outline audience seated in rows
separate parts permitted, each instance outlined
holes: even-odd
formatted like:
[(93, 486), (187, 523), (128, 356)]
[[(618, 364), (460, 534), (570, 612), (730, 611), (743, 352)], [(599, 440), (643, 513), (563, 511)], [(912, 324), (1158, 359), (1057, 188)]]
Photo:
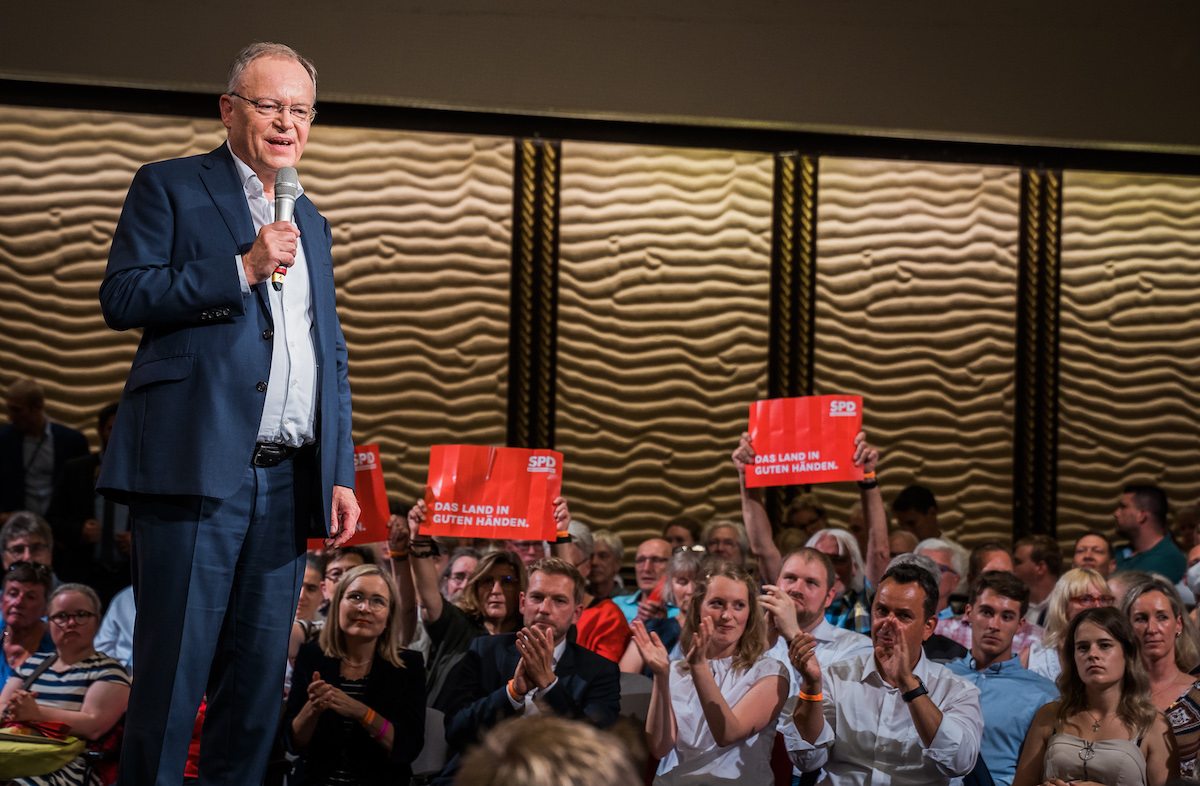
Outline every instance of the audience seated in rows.
[(672, 660), (660, 639), (635, 621), (634, 638), (644, 662), (655, 675), (646, 727), (650, 755), (660, 760), (655, 785), (719, 782), (767, 783), (772, 780), (770, 756), (780, 712), (788, 696), (787, 668), (780, 662), (766, 655), (765, 623), (758, 605), (758, 586), (742, 568), (733, 564), (717, 562), (697, 581), (680, 640), (684, 659)]
[(391, 578), (377, 565), (366, 564), (351, 568), (333, 590), (327, 622), (317, 642), (304, 643), (298, 654), (285, 717), (285, 729), (290, 749), (301, 757), (291, 782), (298, 785), (334, 783), (386, 784), (405, 783), (411, 775), (411, 764), (423, 747), (425, 715), (425, 677), (421, 655), (398, 646), (399, 597)]
[(1042, 706), (1058, 697), (1058, 691), (1053, 681), (1024, 668), (1014, 653), (1014, 637), (1023, 626), (1028, 605), (1029, 589), (1010, 571), (989, 570), (979, 575), (972, 584), (967, 605), (963, 616), (972, 634), (969, 655), (946, 664), (950, 671), (972, 683), (979, 689), (984, 725), (980, 749), (982, 761), (996, 786), (1010, 786), (1015, 775), (1019, 753), (1034, 716)]
[[(455, 669), (445, 688), (446, 740), (457, 753), (479, 740), (486, 731), (505, 718), (536, 712), (550, 712), (569, 718), (585, 718), (600, 728), (610, 727), (616, 722), (620, 705), (619, 673), (616, 664), (568, 640), (568, 631), (577, 621), (583, 607), (584, 580), (572, 564), (559, 558), (545, 558), (531, 568), (528, 589), (519, 596), (524, 625), (519, 631), (476, 638)], [(450, 762), (448, 772), (457, 768), (457, 761)]]
[(1023, 666), (1052, 680), (1056, 680), (1062, 669), (1062, 641), (1070, 622), (1084, 609), (1099, 606), (1111, 606), (1115, 600), (1104, 577), (1089, 569), (1072, 569), (1063, 574), (1055, 585), (1048, 598), (1045, 631), (1041, 641), (1033, 643), (1019, 654)]
[[(695, 581), (702, 568), (702, 557), (700, 553), (689, 550), (680, 550), (673, 553), (667, 565), (663, 595), (664, 604), (678, 608), (678, 614), (670, 617), (652, 617), (641, 621), (646, 631), (655, 633), (673, 659), (683, 657), (677, 646), (681, 631), (681, 623), (690, 609)], [(646, 666), (635, 643), (631, 641), (619, 662), (620, 671), (630, 673), (642, 673), (649, 677), (654, 676)]]
[[(93, 644), (100, 620), (101, 601), (94, 590), (84, 585), (69, 582), (57, 588), (51, 595), (48, 607), (53, 650), (32, 655), (19, 666), (16, 674), (8, 678), (0, 695), (0, 715), (10, 722), (64, 724), (72, 735), (96, 744), (112, 731), (125, 713), (128, 701), (130, 682), (122, 664), (95, 650)], [(15, 786), (36, 786), (49, 783), (82, 783), (89, 764), (82, 755), (45, 777), (19, 778), (13, 782)], [(115, 763), (107, 760), (105, 783)]]
[(875, 650), (822, 668), (815, 656), (815, 642), (811, 636), (797, 636), (789, 652), (802, 681), (791, 723), (783, 725), (790, 757), (803, 772), (825, 769), (825, 783), (838, 786), (876, 781), (900, 785), (946, 784), (971, 772), (978, 760), (983, 724), (978, 687), (925, 657), (921, 643), (934, 632), (939, 584), (931, 571), (907, 563), (890, 566), (878, 586), (872, 608), (872, 639)]
[[(1003, 544), (995, 540), (987, 540), (972, 550), (968, 563), (968, 585), (972, 587), (979, 576), (988, 571), (1000, 571), (1012, 574), (1013, 566), (1011, 555)], [(965, 614), (939, 619), (935, 633), (946, 637), (965, 647), (970, 648), (973, 640), (972, 624)], [(1041, 640), (1045, 629), (1028, 621), (1022, 613), (1023, 621), (1012, 640), (1013, 653), (1018, 653), (1030, 644)], [(1028, 590), (1025, 597), (1025, 604), (1028, 605)]]
[[(612, 599), (596, 597), (585, 589), (582, 603), (584, 607), (575, 626), (575, 642), (585, 648), (615, 662), (620, 660), (630, 642), (631, 630), (622, 609)], [(555, 554), (576, 567), (583, 579), (585, 587), (588, 579), (593, 548), (592, 536), (587, 526), (573, 519), (568, 528), (571, 542), (554, 546)]]

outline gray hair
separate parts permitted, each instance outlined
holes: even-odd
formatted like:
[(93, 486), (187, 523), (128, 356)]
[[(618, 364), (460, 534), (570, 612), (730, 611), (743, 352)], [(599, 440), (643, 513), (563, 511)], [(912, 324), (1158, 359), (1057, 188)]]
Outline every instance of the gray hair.
[(573, 519), (569, 522), (568, 531), (572, 539), (572, 542), (580, 551), (583, 558), (587, 559), (591, 557), (594, 551), (594, 543), (592, 534), (589, 528), (583, 523)]
[(593, 551), (596, 543), (604, 544), (609, 548), (618, 562), (623, 562), (624, 545), (620, 536), (611, 530), (603, 529), (592, 532), (593, 546)]
[(317, 83), (317, 72), (314, 64), (287, 45), (270, 42), (255, 42), (245, 47), (237, 53), (229, 69), (226, 88), (226, 94), (234, 94), (239, 88), (239, 84), (243, 73), (248, 66), (257, 59), (263, 57), (274, 57), (293, 60), (303, 66), (311, 79), (313, 84), (313, 98), (315, 102)]
[(913, 552), (917, 554), (923, 554), (928, 551), (939, 551), (944, 550), (950, 553), (950, 566), (960, 578), (965, 578), (967, 574), (967, 564), (969, 557), (964, 548), (955, 542), (947, 538), (928, 538), (918, 543)]
[(664, 575), (667, 579), (664, 585), (662, 597), (667, 604), (678, 606), (674, 591), (672, 580), (677, 573), (691, 573), (694, 579), (698, 578), (702, 560), (700, 552), (684, 549), (673, 553), (667, 565)]
[(899, 565), (911, 565), (923, 569), (932, 576), (935, 586), (940, 585), (941, 573), (938, 564), (928, 556), (921, 555), (914, 552), (911, 552), (898, 555), (889, 562), (887, 570)]
[(10, 515), (8, 519), (0, 530), (0, 551), (6, 550), (10, 541), (18, 537), (33, 535), (40, 536), (47, 546), (52, 549), (54, 544), (52, 529), (45, 519), (30, 511), (19, 511)]
[(102, 605), (99, 597), (95, 590), (89, 586), (81, 583), (65, 583), (54, 589), (47, 600), (47, 608), (48, 610), (55, 598), (67, 592), (77, 592), (87, 597), (93, 607), (93, 611), (98, 619), (100, 616)]
[(710, 539), (714, 531), (721, 528), (729, 528), (735, 530), (738, 544), (743, 561), (750, 555), (751, 551), (747, 532), (743, 523), (732, 520), (714, 520), (705, 525), (701, 535), (701, 544), (707, 548)]
[(854, 573), (853, 589), (858, 590), (864, 586), (864, 560), (856, 538), (848, 530), (833, 528), (821, 529), (809, 538), (804, 546), (816, 549), (816, 544), (824, 537), (833, 537), (838, 544), (838, 556), (846, 556), (850, 558)]

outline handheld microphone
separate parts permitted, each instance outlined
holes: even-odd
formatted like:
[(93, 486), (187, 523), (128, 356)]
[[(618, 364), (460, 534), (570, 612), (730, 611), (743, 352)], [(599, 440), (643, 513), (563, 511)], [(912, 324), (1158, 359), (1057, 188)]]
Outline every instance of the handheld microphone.
[[(281, 167), (277, 172), (275, 183), (275, 220), (292, 222), (296, 199), (299, 193), (299, 185), (297, 173), (294, 167)], [(285, 266), (280, 266), (272, 273), (271, 280), (272, 287), (277, 291), (281, 290), (287, 270)]]

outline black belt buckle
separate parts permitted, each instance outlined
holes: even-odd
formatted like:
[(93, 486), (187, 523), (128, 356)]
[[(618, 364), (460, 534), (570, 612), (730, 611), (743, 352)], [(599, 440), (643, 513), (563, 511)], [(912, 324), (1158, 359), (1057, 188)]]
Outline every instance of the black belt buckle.
[(252, 465), (261, 468), (269, 468), (277, 466), (283, 462), (294, 457), (298, 449), (286, 445), (266, 443), (257, 443), (252, 458)]

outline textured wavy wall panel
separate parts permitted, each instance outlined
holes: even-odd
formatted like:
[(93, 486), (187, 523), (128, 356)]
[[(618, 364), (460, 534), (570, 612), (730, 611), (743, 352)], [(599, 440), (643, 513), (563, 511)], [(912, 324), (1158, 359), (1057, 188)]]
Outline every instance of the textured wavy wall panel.
[(506, 444), (508, 321), (512, 187), (512, 143), (509, 139), (413, 133), (315, 126), (300, 171), (305, 189), (332, 224), (339, 311), (349, 350), (355, 439), (380, 444), (389, 493), (409, 501), (420, 495), (427, 478), (429, 445), (447, 443)]
[(1113, 511), (1123, 484), (1132, 480), (1156, 482), (1164, 488), (1173, 509), (1200, 499), (1200, 295), (1200, 179), (1069, 172), (1064, 176), (1062, 250), (1058, 531), (1063, 543), (1072, 542), (1084, 529), (1093, 527), (1113, 532)]
[[(510, 140), (316, 126), (299, 170), (306, 191), (330, 221), (334, 236), (339, 308), (350, 352), (356, 439), (381, 444), (389, 490), (407, 499), (419, 492), (426, 478), (428, 444), (451, 441), (505, 443), (509, 244), (512, 157)], [(0, 336), (0, 387), (26, 374), (46, 383), (53, 417), (90, 431), (94, 411), (119, 396), (138, 337), (137, 332), (117, 333), (104, 326), (96, 299), (113, 231), (132, 175), (142, 163), (208, 151), (225, 139), (220, 122), (136, 115), (0, 107), (0, 308), (6, 329)]]
[[(880, 479), (886, 505), (906, 485), (917, 482), (932, 489), (939, 500), (941, 529), (969, 546), (988, 536), (1011, 538), (1013, 413), (1019, 171), (1007, 168), (826, 158), (820, 161), (818, 201), (818, 264), (814, 386), (818, 394), (861, 394), (864, 398), (865, 428), (882, 453)], [(833, 522), (841, 522), (859, 495), (851, 483), (818, 488), (819, 498), (829, 505)]]
[(765, 395), (772, 161), (763, 155), (563, 142), (556, 444), (566, 457), (565, 486), (575, 512), (592, 526), (613, 527), (634, 542), (660, 530), (665, 519), (685, 512), (700, 518), (738, 516), (737, 479), (728, 457), (746, 423), (749, 401)]
[(95, 441), (94, 415), (103, 405), (119, 397), (140, 332), (116, 333), (104, 325), (97, 299), (113, 231), (134, 172), (146, 161), (207, 151), (224, 139), (224, 129), (219, 121), (194, 121), (142, 115), (0, 107), (0, 325), (0, 387), (7, 388), (15, 379), (27, 376), (40, 380), (46, 388), (50, 416), (84, 431)]

